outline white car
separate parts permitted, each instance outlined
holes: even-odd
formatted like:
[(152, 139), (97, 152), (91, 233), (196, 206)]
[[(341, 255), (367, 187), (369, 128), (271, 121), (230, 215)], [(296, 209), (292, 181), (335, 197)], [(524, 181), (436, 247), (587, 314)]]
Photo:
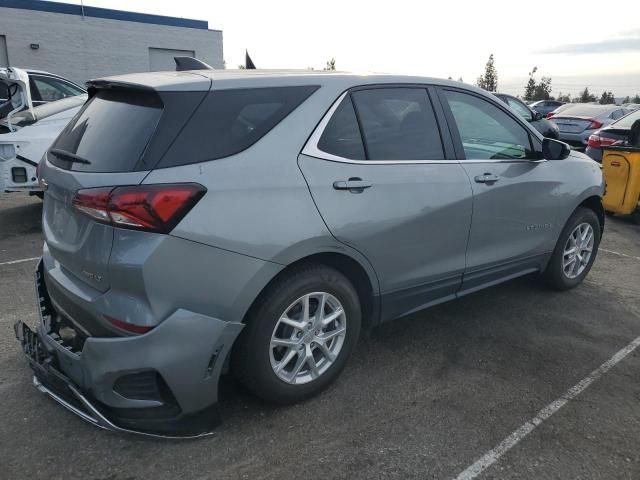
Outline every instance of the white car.
[(36, 194), (40, 192), (36, 172), (37, 165), (46, 150), (87, 99), (86, 91), (77, 85), (61, 77), (45, 72), (12, 68), (1, 68), (0, 73), (0, 192), (25, 191)]
[[(0, 192), (10, 192), (25, 191), (35, 194), (40, 195), (41, 190), (38, 184), (36, 169), (38, 163), (51, 144), (78, 111), (87, 99), (87, 95), (80, 95), (49, 103), (23, 111), (13, 116), (10, 122), (6, 119), (0, 121), (0, 135)], [(10, 124), (13, 131), (8, 129)]]

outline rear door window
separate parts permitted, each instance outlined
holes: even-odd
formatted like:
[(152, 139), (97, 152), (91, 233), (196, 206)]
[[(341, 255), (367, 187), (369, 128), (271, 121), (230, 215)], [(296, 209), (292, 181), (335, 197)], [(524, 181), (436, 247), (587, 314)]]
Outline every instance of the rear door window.
[(227, 157), (238, 153), (250, 147), (271, 130), (313, 93), (319, 86), (303, 86), (250, 88), (211, 91), (207, 96), (158, 165), (159, 168), (190, 164)]
[[(137, 90), (99, 90), (65, 128), (52, 147), (48, 156), (49, 161), (58, 167), (73, 170), (95, 172), (122, 172), (134, 170), (155, 130), (162, 113), (162, 103), (159, 97), (152, 93), (142, 93)], [(70, 162), (68, 154), (79, 157), (85, 162)]]
[(354, 91), (352, 95), (364, 139), (367, 159), (371, 161), (394, 160), (421, 160), (444, 159), (444, 153), (438, 125), (426, 89), (418, 88), (377, 88), (375, 89)]

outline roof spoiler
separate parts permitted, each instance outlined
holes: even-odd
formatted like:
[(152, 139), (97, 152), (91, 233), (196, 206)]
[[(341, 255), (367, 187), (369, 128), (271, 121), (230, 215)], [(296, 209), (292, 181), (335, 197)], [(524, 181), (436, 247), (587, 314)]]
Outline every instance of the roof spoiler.
[(175, 56), (174, 60), (176, 64), (176, 71), (199, 70), (213, 70), (213, 67), (207, 64), (202, 61), (192, 57), (184, 56)]

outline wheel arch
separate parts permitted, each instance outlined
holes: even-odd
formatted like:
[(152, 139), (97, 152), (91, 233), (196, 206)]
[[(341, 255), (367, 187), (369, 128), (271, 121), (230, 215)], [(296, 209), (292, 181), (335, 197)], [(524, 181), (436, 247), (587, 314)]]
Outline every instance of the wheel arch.
[(242, 322), (246, 324), (255, 308), (259, 306), (262, 299), (267, 293), (272, 285), (284, 276), (288, 275), (291, 271), (307, 265), (324, 265), (336, 269), (351, 281), (358, 294), (362, 312), (362, 327), (368, 330), (378, 323), (380, 314), (379, 301), (379, 288), (377, 278), (370, 265), (364, 266), (360, 260), (343, 252), (329, 251), (323, 251), (310, 254), (293, 261), (275, 275), (262, 289), (253, 301), (243, 317)]
[(602, 204), (602, 198), (597, 195), (591, 195), (583, 200), (574, 210), (574, 211), (581, 207), (590, 209), (595, 212), (598, 218), (600, 226), (600, 232), (602, 236), (604, 230), (605, 222), (605, 212), (604, 208)]

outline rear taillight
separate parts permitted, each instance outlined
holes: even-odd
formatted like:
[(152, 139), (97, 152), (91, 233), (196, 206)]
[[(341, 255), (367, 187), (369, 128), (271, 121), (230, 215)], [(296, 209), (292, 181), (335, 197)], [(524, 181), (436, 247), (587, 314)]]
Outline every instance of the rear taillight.
[(205, 188), (198, 184), (159, 184), (131, 186), (91, 188), (77, 191), (72, 201), (73, 206), (80, 211), (101, 222), (111, 224), (118, 227), (162, 233), (170, 232), (206, 192)]
[(586, 129), (589, 130), (594, 129), (598, 129), (602, 128), (603, 125), (602, 122), (596, 120), (590, 119), (591, 123), (589, 125)]
[(155, 327), (149, 326), (142, 326), (136, 325), (111, 317), (104, 315), (105, 319), (110, 323), (116, 327), (122, 330), (129, 332), (129, 333), (142, 334), (146, 333)]
[(553, 112), (549, 112), (546, 116), (547, 119), (551, 119), (554, 115), (554, 113)]
[(589, 136), (588, 142), (588, 146), (592, 148), (601, 148), (601, 147), (615, 144), (618, 140), (602, 136), (596, 133)]

